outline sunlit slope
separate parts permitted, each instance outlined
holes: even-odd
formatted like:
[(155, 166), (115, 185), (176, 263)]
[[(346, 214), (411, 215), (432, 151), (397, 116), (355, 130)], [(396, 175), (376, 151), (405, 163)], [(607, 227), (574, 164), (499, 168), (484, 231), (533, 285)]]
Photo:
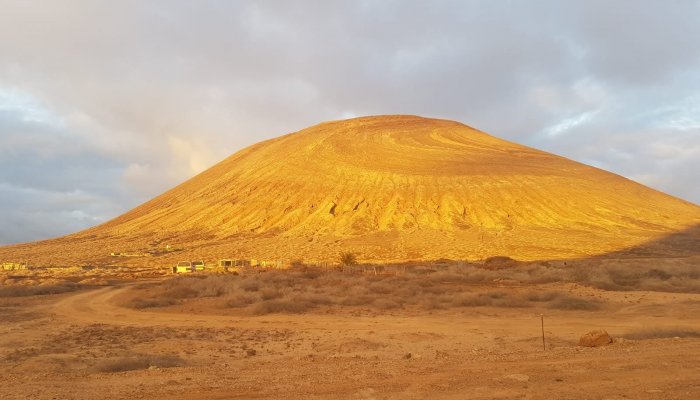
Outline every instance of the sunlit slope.
[(560, 258), (601, 254), (642, 244), (700, 223), (700, 207), (646, 187), (616, 175), (531, 148), (507, 142), (456, 122), (408, 116), (377, 116), (325, 123), (244, 149), (187, 182), (108, 223), (64, 239), (83, 249), (82, 243), (104, 244), (111, 249), (130, 247), (146, 248), (169, 243), (205, 257), (249, 257), (283, 259), (335, 260), (341, 251), (353, 251), (365, 260), (450, 259), (478, 259), (502, 254), (521, 259)]

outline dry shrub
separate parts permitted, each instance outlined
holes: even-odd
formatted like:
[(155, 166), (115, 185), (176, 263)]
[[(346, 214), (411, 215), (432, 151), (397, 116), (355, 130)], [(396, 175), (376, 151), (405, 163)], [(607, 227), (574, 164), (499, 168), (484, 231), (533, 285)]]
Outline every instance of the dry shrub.
[(441, 310), (447, 308), (445, 302), (442, 302), (439, 298), (433, 297), (427, 297), (421, 299), (418, 303), (421, 309), (432, 310)]
[(371, 293), (378, 294), (388, 294), (393, 292), (396, 288), (389, 282), (383, 281), (379, 281), (381, 282), (372, 282), (369, 286), (369, 290)]
[(315, 305), (302, 299), (294, 298), (287, 298), (279, 300), (268, 300), (252, 305), (251, 312), (256, 315), (262, 315), (274, 313), (285, 313), (296, 314), (305, 312), (315, 307)]
[(493, 301), (491, 305), (497, 307), (509, 307), (516, 308), (525, 307), (529, 306), (528, 302), (519, 296), (515, 294), (503, 291), (495, 292), (486, 293), (486, 296), (492, 299)]
[(525, 297), (528, 301), (537, 302), (549, 302), (556, 299), (561, 296), (560, 292), (549, 291), (545, 292), (532, 292), (528, 293)]
[(700, 293), (700, 274), (695, 265), (691, 263), (674, 265), (657, 265), (652, 261), (616, 260), (601, 262), (597, 265), (579, 266), (573, 266), (564, 270), (564, 281), (569, 281), (606, 290), (621, 291), (646, 290), (673, 292)]
[(272, 300), (280, 298), (284, 296), (284, 295), (280, 290), (274, 289), (263, 289), (260, 293), (260, 298), (263, 300)]
[(227, 298), (224, 303), (226, 307), (233, 308), (242, 308), (259, 301), (258, 297), (252, 294), (246, 293), (240, 293)]
[(428, 294), (434, 294), (437, 288), (431, 287), (422, 288), (412, 285), (403, 285), (397, 287), (393, 292), (395, 296), (396, 296), (407, 301), (410, 301), (416, 297)]
[(507, 256), (494, 256), (488, 258), (484, 261), (483, 268), (492, 269), (512, 268), (518, 264), (518, 261), (511, 258)]
[(491, 304), (491, 299), (486, 296), (481, 295), (469, 294), (461, 294), (453, 299), (452, 305), (456, 307), (467, 307), (486, 306)]
[(320, 294), (309, 294), (301, 296), (302, 300), (314, 306), (331, 305), (334, 303), (331, 297), (326, 295)]
[(308, 269), (306, 269), (300, 273), (300, 277), (304, 279), (315, 279), (321, 276), (323, 272), (319, 270), (307, 268)]
[(382, 310), (388, 310), (400, 308), (403, 306), (400, 303), (392, 299), (382, 298), (376, 298), (372, 303), (375, 308)]
[(584, 299), (565, 295), (561, 296), (549, 304), (548, 305), (549, 308), (561, 310), (569, 310), (592, 311), (599, 310), (601, 307), (599, 303), (594, 301)]
[(490, 292), (474, 294), (467, 294), (463, 293), (453, 299), (452, 305), (458, 307), (478, 307), (482, 306), (505, 307), (527, 307), (528, 305), (527, 301), (514, 294), (502, 291), (497, 291), (493, 292)]
[(162, 307), (173, 305), (179, 303), (175, 300), (170, 298), (149, 298), (135, 297), (126, 302), (124, 305), (128, 307), (136, 309), (140, 309)]
[(233, 282), (239, 277), (231, 275), (216, 275), (204, 276), (196, 276), (176, 277), (165, 281), (159, 285), (154, 286), (150, 285), (140, 289), (153, 289), (153, 293), (147, 297), (141, 296), (135, 298), (124, 304), (128, 307), (137, 308), (161, 307), (175, 304), (180, 300), (207, 297), (220, 297), (230, 292), (233, 288)]
[(178, 277), (169, 281), (164, 285), (168, 296), (176, 298), (218, 297), (226, 294), (237, 277), (233, 275), (204, 275), (202, 276), (196, 276)]
[(652, 328), (650, 329), (642, 329), (626, 333), (622, 337), (626, 339), (641, 340), (652, 339), (673, 338), (677, 337), (686, 338), (700, 338), (700, 330), (689, 328), (660, 328), (656, 329)]
[(167, 290), (163, 292), (163, 296), (168, 298), (183, 299), (192, 298), (196, 298), (198, 293), (194, 289), (187, 287), (178, 287), (172, 288)]
[(524, 297), (527, 301), (541, 303), (545, 303), (548, 308), (563, 310), (578, 310), (591, 311), (601, 309), (599, 302), (589, 300), (569, 295), (565, 293), (553, 291), (548, 291), (546, 292), (531, 292), (525, 295)]
[(435, 284), (448, 283), (458, 283), (465, 282), (465, 274), (460, 274), (449, 270), (447, 271), (439, 271), (430, 275), (425, 279), (418, 282), (422, 286), (431, 286)]
[(68, 281), (55, 284), (25, 285), (15, 285), (0, 287), (0, 297), (20, 297), (40, 295), (51, 295), (75, 291), (83, 288), (86, 286)]
[(635, 290), (653, 290), (675, 292), (700, 293), (700, 272), (692, 260), (682, 261), (667, 261), (662, 266), (651, 260), (606, 260), (580, 261), (555, 265), (545, 262), (523, 262), (509, 261), (498, 258), (480, 265), (456, 263), (430, 275), (420, 284), (424, 286), (441, 283), (485, 283), (498, 280), (510, 280), (530, 284), (557, 282), (571, 282), (606, 290), (626, 291)]
[(342, 265), (347, 266), (353, 266), (353, 265), (357, 264), (356, 254), (350, 252), (346, 252), (341, 254), (339, 260)]
[(259, 291), (261, 286), (259, 282), (255, 280), (248, 278), (250, 279), (246, 279), (239, 283), (238, 287), (246, 291), (251, 292), (255, 292)]
[(645, 273), (644, 276), (648, 278), (660, 280), (665, 281), (671, 279), (673, 276), (669, 273), (666, 271), (661, 270), (656, 268), (652, 268)]
[(409, 291), (413, 292), (417, 295), (423, 296), (428, 295), (439, 296), (443, 294), (448, 294), (452, 292), (456, 289), (456, 285), (443, 285), (443, 284), (423, 286), (419, 284), (420, 281), (415, 284), (415, 285), (407, 287), (402, 291), (405, 293), (409, 293)]
[(337, 302), (338, 305), (347, 306), (365, 306), (369, 305), (373, 303), (375, 299), (375, 297), (368, 295), (361, 295), (357, 296), (353, 296), (341, 297)]
[(183, 366), (187, 364), (180, 357), (173, 355), (135, 355), (133, 356), (114, 358), (101, 360), (92, 368), (94, 372), (107, 373), (123, 372), (128, 371), (148, 369), (149, 367), (168, 368)]
[(499, 276), (497, 273), (472, 266), (466, 267), (460, 267), (454, 266), (445, 270), (439, 271), (429, 275), (418, 283), (422, 285), (429, 286), (438, 283), (480, 283), (494, 278)]

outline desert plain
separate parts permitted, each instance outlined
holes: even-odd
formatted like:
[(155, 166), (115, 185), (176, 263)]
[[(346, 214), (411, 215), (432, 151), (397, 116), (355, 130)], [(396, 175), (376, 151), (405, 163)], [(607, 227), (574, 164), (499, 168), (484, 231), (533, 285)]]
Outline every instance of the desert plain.
[[(167, 270), (124, 268), (83, 270), (78, 268), (5, 272), (0, 275), (3, 284), (0, 294), (0, 398), (7, 399), (187, 398), (191, 399), (268, 398), (303, 399), (345, 398), (350, 399), (553, 399), (690, 399), (700, 397), (700, 284), (697, 274), (698, 255), (684, 258), (610, 259), (520, 263), (466, 263), (441, 262), (373, 268), (318, 268), (303, 266), (283, 271), (249, 269), (238, 274), (206, 273), (184, 277), (170, 275)], [(599, 347), (579, 346), (579, 338), (587, 332), (600, 329), (608, 331), (613, 342)]]

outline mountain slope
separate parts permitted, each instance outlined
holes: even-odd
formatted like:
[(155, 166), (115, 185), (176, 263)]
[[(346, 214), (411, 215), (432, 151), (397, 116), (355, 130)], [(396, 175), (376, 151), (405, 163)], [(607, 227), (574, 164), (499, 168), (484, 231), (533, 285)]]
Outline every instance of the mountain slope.
[(12, 247), (17, 253), (32, 248), (35, 256), (45, 260), (51, 249), (69, 249), (74, 258), (95, 259), (109, 251), (146, 250), (169, 244), (184, 248), (187, 254), (206, 258), (235, 257), (278, 259), (335, 260), (341, 251), (355, 251), (361, 260), (452, 259), (478, 259), (499, 254), (521, 259), (562, 258), (595, 255), (637, 246), (700, 223), (700, 207), (646, 187), (616, 175), (554, 155), (499, 139), (456, 122), (408, 116), (377, 116), (325, 123), (246, 148), (170, 191), (101, 226), (60, 239)]

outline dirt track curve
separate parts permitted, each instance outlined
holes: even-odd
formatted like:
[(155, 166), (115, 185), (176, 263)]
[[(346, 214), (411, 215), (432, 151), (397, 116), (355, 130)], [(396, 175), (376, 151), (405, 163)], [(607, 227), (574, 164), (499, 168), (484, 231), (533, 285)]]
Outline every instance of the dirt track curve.
[[(699, 329), (697, 295), (646, 292), (620, 293), (573, 288), (581, 296), (603, 296), (617, 307), (591, 313), (552, 311), (545, 316), (548, 351), (542, 351), (538, 309), (477, 308), (416, 314), (408, 310), (354, 315), (344, 312), (253, 316), (215, 314), (229, 311), (188, 303), (173, 308), (136, 310), (119, 306), (134, 284), (129, 284), (60, 295), (55, 301), (26, 306), (29, 318), (4, 326), (0, 342), (4, 372), (0, 377), (0, 398), (5, 399), (137, 399), (217, 399), (246, 398), (325, 399), (495, 399), (700, 399), (700, 339), (686, 338), (620, 341), (602, 348), (577, 348), (577, 338), (590, 329), (605, 328), (615, 337), (639, 328), (684, 326)], [(99, 370), (99, 366), (127, 357), (174, 354), (184, 362), (172, 368), (146, 368), (119, 372)]]

